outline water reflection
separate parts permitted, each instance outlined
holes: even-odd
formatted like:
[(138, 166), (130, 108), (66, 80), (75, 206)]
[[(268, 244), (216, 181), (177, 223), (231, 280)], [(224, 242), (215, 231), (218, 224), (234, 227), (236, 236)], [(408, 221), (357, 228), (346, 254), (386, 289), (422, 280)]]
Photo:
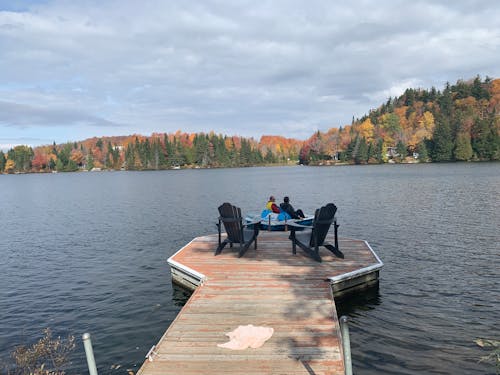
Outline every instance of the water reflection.
[(172, 300), (175, 306), (179, 307), (183, 307), (187, 302), (191, 296), (193, 292), (189, 290), (172, 282)]
[(338, 317), (345, 315), (352, 317), (357, 316), (359, 311), (365, 311), (372, 310), (382, 303), (382, 299), (379, 290), (379, 281), (364, 290), (342, 296), (335, 299), (335, 303)]

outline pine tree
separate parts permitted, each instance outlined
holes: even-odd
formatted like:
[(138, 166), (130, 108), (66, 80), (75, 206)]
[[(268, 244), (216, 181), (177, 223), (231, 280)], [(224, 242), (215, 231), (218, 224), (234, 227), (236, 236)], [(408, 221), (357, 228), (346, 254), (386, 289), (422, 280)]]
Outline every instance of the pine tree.
[(384, 155), (383, 138), (382, 140), (381, 138), (377, 140), (377, 142), (375, 150), (375, 154), (374, 156), (378, 163), (383, 163), (384, 159)]
[(451, 140), (451, 134), (450, 125), (447, 117), (439, 116), (434, 130), (433, 137), (432, 141), (433, 141), (432, 159), (437, 162), (448, 161), (452, 160), (452, 156), (453, 144)]
[(3, 151), (0, 150), (0, 173), (2, 173), (5, 167), (6, 160), (5, 155), (3, 152)]
[(491, 150), (490, 143), (489, 145), (491, 139), (490, 134), (490, 128), (488, 123), (488, 119), (476, 118), (472, 127), (472, 147), (475, 154), (477, 158), (485, 160), (490, 159)]
[(399, 155), (400, 160), (402, 161), (406, 158), (407, 154), (407, 148), (405, 144), (400, 140), (399, 140), (396, 147), (396, 150)]
[(427, 162), (429, 158), (427, 149), (426, 142), (427, 141), (423, 140), (417, 145), (417, 151), (419, 155), (418, 157), (421, 162)]
[(357, 151), (355, 157), (354, 155), (354, 160), (355, 164), (366, 164), (368, 157), (368, 146), (367, 146), (365, 138), (364, 137), (360, 139), (359, 138), (359, 142)]
[(88, 154), (87, 157), (87, 170), (91, 171), (94, 167), (94, 160), (92, 150), (90, 149)]

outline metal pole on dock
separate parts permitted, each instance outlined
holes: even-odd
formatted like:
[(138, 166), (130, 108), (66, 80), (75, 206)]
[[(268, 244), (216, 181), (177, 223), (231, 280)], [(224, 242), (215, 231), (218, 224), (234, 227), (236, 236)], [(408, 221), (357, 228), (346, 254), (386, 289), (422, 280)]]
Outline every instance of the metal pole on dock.
[(351, 355), (350, 340), (348, 322), (348, 316), (342, 316), (339, 321), (341, 330), (343, 350), (345, 369), (345, 375), (353, 375), (352, 368), (352, 362)]
[(90, 335), (89, 333), (84, 333), (82, 337), (88, 366), (90, 375), (98, 375), (96, 364), (93, 351), (92, 346)]

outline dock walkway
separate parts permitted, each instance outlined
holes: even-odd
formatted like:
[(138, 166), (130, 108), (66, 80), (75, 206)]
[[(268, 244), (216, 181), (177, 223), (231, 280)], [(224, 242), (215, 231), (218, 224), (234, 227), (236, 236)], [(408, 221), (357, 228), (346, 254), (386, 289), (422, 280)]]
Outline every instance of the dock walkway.
[[(298, 249), (297, 256), (292, 254), (287, 232), (260, 232), (258, 239), (258, 249), (254, 250), (252, 245), (243, 258), (238, 258), (236, 248), (226, 247), (220, 255), (213, 256), (217, 243), (217, 235), (197, 237), (169, 259), (174, 281), (192, 287), (195, 291), (158, 343), (139, 371), (138, 375), (175, 374), (289, 374), (344, 374), (340, 329), (332, 293), (336, 284), (338, 290), (377, 281), (382, 262), (365, 241), (340, 238), (339, 246), (345, 255), (345, 259), (336, 258), (325, 249), (320, 250), (324, 263), (319, 263), (307, 257)], [(232, 350), (216, 347), (228, 341), (226, 334), (239, 326), (249, 324), (274, 328), (274, 335), (258, 349)]]

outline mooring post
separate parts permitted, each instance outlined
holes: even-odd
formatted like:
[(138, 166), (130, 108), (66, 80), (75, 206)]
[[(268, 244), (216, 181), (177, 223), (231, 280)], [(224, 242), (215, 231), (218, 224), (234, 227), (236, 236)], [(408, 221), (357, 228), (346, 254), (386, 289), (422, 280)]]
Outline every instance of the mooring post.
[(96, 364), (93, 351), (92, 346), (90, 335), (89, 333), (84, 333), (82, 337), (88, 366), (90, 375), (98, 375)]
[(345, 370), (345, 375), (352, 375), (352, 364), (351, 355), (350, 342), (348, 322), (348, 316), (342, 316), (339, 321), (341, 330), (343, 350)]

